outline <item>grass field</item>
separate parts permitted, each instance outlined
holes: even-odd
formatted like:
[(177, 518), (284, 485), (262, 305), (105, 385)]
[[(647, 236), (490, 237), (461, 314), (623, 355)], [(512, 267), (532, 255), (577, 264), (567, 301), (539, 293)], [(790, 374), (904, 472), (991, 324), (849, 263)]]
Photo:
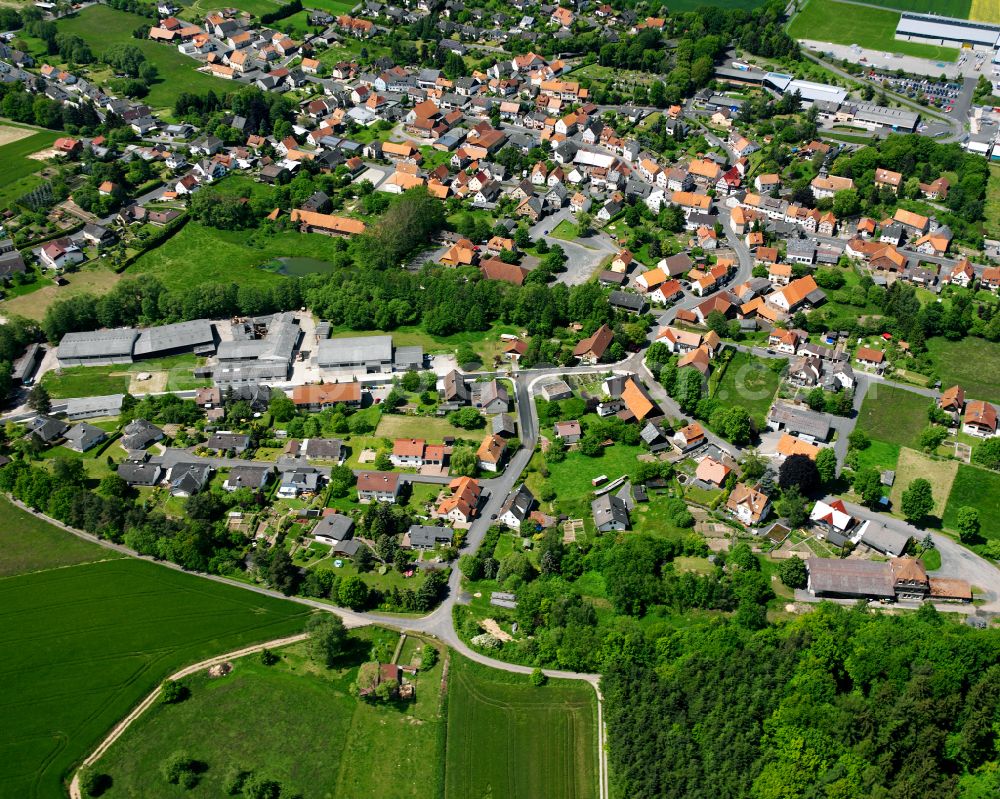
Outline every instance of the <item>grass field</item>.
[(716, 7), (728, 9), (753, 9), (763, 5), (764, 0), (674, 0), (669, 7), (672, 12), (683, 12), (695, 10), (701, 7)]
[[(158, 705), (139, 720), (108, 752), (97, 767), (111, 776), (113, 783), (105, 797), (217, 797), (226, 795), (225, 783), (228, 770), (235, 766), (268, 776), (282, 784), (282, 795), (314, 799), (337, 796), (420, 797), (431, 794), (441, 778), (441, 662), (432, 670), (417, 676), (416, 702), (396, 705), (364, 702), (348, 693), (357, 676), (358, 665), (369, 657), (373, 635), (385, 640), (382, 648), (391, 653), (399, 636), (384, 630), (368, 629), (351, 634), (352, 651), (339, 667), (329, 670), (318, 667), (307, 658), (302, 644), (282, 649), (280, 662), (267, 668), (255, 656), (234, 661), (233, 673), (220, 680), (201, 674), (189, 679), (191, 698), (177, 705)], [(209, 766), (197, 787), (190, 791), (164, 783), (159, 773), (160, 762), (180, 747)]]
[(920, 433), (928, 424), (927, 410), (931, 402), (929, 398), (904, 389), (885, 384), (873, 383), (867, 393), (858, 416), (857, 427), (874, 439), (903, 446), (915, 446)]
[[(57, 132), (40, 130), (31, 132), (27, 136), (0, 146), (0, 164), (4, 165), (0, 173), (0, 208), (7, 208), (18, 198), (36, 186), (41, 181), (35, 174), (46, 166), (46, 162), (28, 158), (27, 156), (50, 147), (59, 136)], [(28, 132), (33, 130), (10, 122), (0, 121), (0, 129), (9, 128), (13, 131), (21, 131)]]
[(995, 238), (1000, 234), (1000, 165), (990, 164), (990, 174), (987, 185), (985, 212), (985, 232), (988, 237)]
[(34, 516), (16, 507), (5, 498), (0, 497), (0, 548), (3, 552), (3, 557), (0, 561), (0, 579), (20, 574), (123, 557), (116, 552), (99, 546), (57, 529)]
[(987, 22), (996, 23), (1000, 22), (1000, 2), (997, 0), (971, 0), (971, 7), (968, 16), (969, 19)]
[(485, 428), (477, 431), (471, 431), (455, 427), (444, 418), (420, 416), (409, 416), (393, 414), (383, 414), (375, 432), (375, 436), (393, 439), (398, 438), (421, 438), (437, 443), (447, 436), (460, 438), (479, 439), (487, 432)]
[(179, 94), (183, 92), (193, 92), (204, 93), (211, 89), (221, 94), (234, 89), (231, 83), (196, 71), (198, 62), (181, 54), (175, 46), (157, 43), (147, 39), (134, 39), (131, 33), (138, 27), (149, 27), (150, 19), (131, 13), (115, 10), (103, 5), (94, 5), (84, 9), (77, 14), (58, 21), (58, 32), (81, 36), (98, 55), (111, 44), (122, 43), (132, 44), (140, 48), (148, 61), (157, 67), (159, 77), (150, 87), (150, 91), (144, 101), (156, 108), (172, 107)]
[[(301, 606), (253, 594), (142, 561), (122, 559), (71, 566), (65, 562), (77, 548), (50, 543), (51, 559), (23, 559), (27, 567), (49, 569), (0, 579), (0, 649), (6, 654), (0, 672), (5, 688), (0, 704), (0, 796), (32, 798), (64, 797), (63, 779), (98, 740), (165, 676), (185, 664), (258, 641), (289, 635), (301, 629), (307, 612)], [(19, 517), (3, 507), (4, 527), (20, 523)]]
[(970, 19), (970, 10), (975, 0), (863, 0), (868, 4), (903, 11), (922, 13), (932, 13), (942, 16), (948, 16), (960, 19)]
[(181, 231), (161, 246), (143, 255), (127, 270), (126, 274), (150, 273), (155, 275), (169, 288), (186, 288), (203, 283), (222, 283), (235, 282), (241, 285), (270, 285), (286, 278), (272, 272), (257, 268), (275, 258), (293, 253), (297, 256), (329, 260), (335, 253), (334, 239), (317, 234), (302, 234), (292, 231), (282, 232), (268, 238), (259, 246), (248, 243), (246, 231), (223, 231), (205, 227), (195, 222), (189, 222)]
[(769, 409), (780, 382), (780, 374), (769, 368), (771, 361), (757, 358), (748, 353), (736, 352), (729, 363), (712, 397), (727, 405), (733, 405), (745, 408), (751, 415), (759, 430), (764, 427)]
[[(549, 481), (556, 493), (558, 510), (572, 517), (582, 517), (590, 521), (590, 503), (593, 498), (592, 479), (604, 473), (612, 481), (624, 474), (635, 473), (638, 463), (637, 456), (645, 452), (644, 448), (619, 443), (605, 448), (601, 457), (591, 457), (583, 455), (578, 451), (567, 452), (564, 462), (549, 464), (550, 474)], [(541, 431), (543, 435), (553, 435), (550, 429)]]
[(592, 799), (597, 796), (596, 707), (592, 687), (583, 683), (551, 682), (542, 688), (531, 686), (525, 676), (491, 670), (454, 655), (449, 675), (448, 728), (445, 795), (447, 799), (538, 797), (549, 799)]
[(956, 529), (958, 510), (965, 506), (973, 507), (979, 510), (982, 535), (988, 539), (1000, 539), (1000, 474), (966, 465), (960, 465), (951, 488), (944, 514), (943, 523), (946, 528)]
[(0, 311), (5, 315), (17, 315), (41, 321), (46, 310), (55, 300), (82, 293), (104, 294), (123, 277), (100, 264), (86, 267), (78, 272), (63, 274), (68, 284), (61, 286), (57, 286), (50, 282), (30, 293), (10, 299), (0, 304)]
[(152, 391), (168, 390), (177, 391), (189, 390), (207, 385), (212, 381), (193, 378), (193, 370), (199, 359), (192, 354), (181, 354), (166, 358), (127, 364), (70, 367), (46, 372), (42, 380), (51, 397), (58, 399), (74, 397), (95, 396), (128, 392), (133, 379), (137, 374), (146, 373), (152, 375), (151, 379), (137, 383), (143, 390)]
[(942, 519), (959, 466), (958, 462), (953, 460), (935, 460), (915, 450), (904, 447), (900, 451), (896, 469), (896, 479), (890, 491), (890, 496), (895, 511), (900, 512), (902, 495), (912, 480), (919, 478), (927, 479), (931, 483), (935, 505), (931, 514)]
[(854, 44), (875, 50), (904, 54), (936, 60), (953, 62), (958, 58), (956, 49), (895, 40), (894, 33), (900, 17), (899, 12), (826, 0), (810, 0), (803, 10), (796, 15), (788, 27), (788, 34), (794, 38), (848, 45)]
[(899, 459), (901, 449), (899, 445), (876, 440), (872, 440), (870, 445), (867, 449), (859, 451), (859, 471), (868, 468), (873, 467), (881, 470), (895, 470)]
[(943, 389), (958, 383), (965, 389), (967, 397), (995, 402), (1000, 402), (1000, 344), (969, 336), (958, 341), (953, 341), (943, 338), (927, 339), (927, 347), (933, 358), (937, 375), (941, 379)]

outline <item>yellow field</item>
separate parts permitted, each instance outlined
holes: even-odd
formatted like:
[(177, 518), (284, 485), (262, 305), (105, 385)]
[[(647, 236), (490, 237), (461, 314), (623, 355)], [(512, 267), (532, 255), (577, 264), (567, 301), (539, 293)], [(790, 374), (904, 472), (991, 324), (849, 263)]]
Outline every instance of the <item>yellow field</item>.
[(32, 135), (37, 131), (31, 129), (0, 124), (0, 146), (6, 145)]
[(979, 21), (993, 23), (1000, 22), (1000, 0), (972, 0), (969, 15), (969, 19)]

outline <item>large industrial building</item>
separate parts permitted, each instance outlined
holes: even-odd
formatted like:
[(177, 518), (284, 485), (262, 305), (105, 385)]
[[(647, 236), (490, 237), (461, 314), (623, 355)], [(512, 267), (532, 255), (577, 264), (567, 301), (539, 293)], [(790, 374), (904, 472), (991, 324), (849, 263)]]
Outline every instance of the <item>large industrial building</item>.
[(386, 335), (355, 337), (321, 340), (319, 344), (317, 363), (321, 369), (361, 372), (368, 374), (390, 373), (396, 371), (418, 370), (423, 367), (424, 357), (422, 348), (418, 346), (394, 347), (391, 335)]
[(288, 380), (294, 356), (302, 335), (297, 319), (290, 311), (271, 316), (240, 320), (231, 324), (231, 338), (220, 342), (218, 349), (218, 365), (212, 368), (212, 376), (217, 386), (224, 386), (266, 382), (283, 382)]
[(142, 329), (126, 328), (69, 333), (62, 338), (57, 350), (59, 367), (127, 364), (139, 360), (164, 357), (185, 352), (194, 352), (207, 355), (213, 353), (217, 339), (213, 323), (203, 319)]
[(964, 48), (991, 52), (995, 51), (1000, 43), (1000, 25), (991, 24), (941, 16), (910, 13), (902, 13), (895, 34), (897, 39), (947, 47)]
[(794, 76), (775, 72), (767, 72), (764, 79), (764, 84), (773, 88), (781, 94), (799, 94), (804, 104), (809, 104), (817, 102), (831, 102), (842, 103), (847, 99), (847, 90), (840, 87), (809, 81), (794, 78)]

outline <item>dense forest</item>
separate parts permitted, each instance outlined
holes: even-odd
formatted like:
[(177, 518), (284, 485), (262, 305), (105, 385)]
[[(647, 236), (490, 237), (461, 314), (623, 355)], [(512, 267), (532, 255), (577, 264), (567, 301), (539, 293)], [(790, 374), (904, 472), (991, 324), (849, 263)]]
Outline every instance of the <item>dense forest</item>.
[(757, 631), (727, 621), (679, 630), (656, 626), (625, 632), (603, 678), (612, 775), (619, 795), (639, 799), (668, 796), (674, 799), (924, 799), (983, 799), (1000, 795), (1000, 761), (997, 747), (1000, 728), (1000, 630), (977, 630), (947, 620), (928, 605), (913, 613), (894, 616), (826, 604), (792, 621)]

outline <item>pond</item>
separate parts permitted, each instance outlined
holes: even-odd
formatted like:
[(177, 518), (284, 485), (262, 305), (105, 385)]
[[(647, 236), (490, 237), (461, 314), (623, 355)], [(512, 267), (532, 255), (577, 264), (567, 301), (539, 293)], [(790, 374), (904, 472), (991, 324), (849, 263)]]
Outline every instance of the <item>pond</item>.
[(299, 276), (330, 271), (333, 267), (330, 263), (319, 259), (308, 257), (290, 257), (286, 256), (273, 259), (263, 264), (259, 268), (279, 274), (294, 276)]

